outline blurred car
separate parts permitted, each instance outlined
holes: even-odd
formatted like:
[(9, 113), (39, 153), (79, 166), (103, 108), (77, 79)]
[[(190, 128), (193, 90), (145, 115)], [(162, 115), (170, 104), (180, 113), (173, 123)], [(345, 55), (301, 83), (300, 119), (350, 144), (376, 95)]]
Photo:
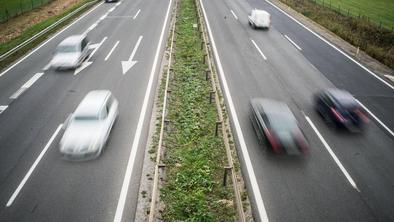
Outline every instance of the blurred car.
[(90, 42), (85, 35), (74, 35), (76, 36), (71, 36), (65, 39), (57, 46), (55, 54), (53, 58), (50, 63), (52, 69), (74, 69), (80, 66), (84, 60), (88, 57), (89, 53), (89, 46)]
[(318, 113), (324, 118), (326, 122), (330, 123), (334, 123), (337, 127), (344, 127), (350, 130), (361, 130), (365, 124), (369, 122), (369, 120), (364, 110), (352, 95), (348, 92), (343, 90), (337, 89), (327, 89), (320, 92), (315, 95), (315, 108)]
[(249, 25), (253, 28), (268, 28), (270, 27), (271, 19), (271, 15), (266, 11), (265, 10), (253, 9), (249, 15), (248, 16)]
[(269, 144), (274, 152), (280, 154), (286, 154), (295, 155), (303, 153), (304, 154), (308, 153), (308, 143), (301, 129), (299, 128), (298, 123), (295, 117), (288, 106), (284, 103), (273, 100), (260, 98), (255, 98), (250, 101), (252, 112), (250, 118), (256, 134), (259, 140), (260, 141), (264, 141)]
[(88, 93), (65, 124), (65, 132), (60, 142), (60, 151), (66, 159), (86, 159), (95, 158), (99, 156), (102, 150), (105, 145), (118, 114), (118, 102), (109, 90), (96, 90)]
[(113, 2), (118, 2), (118, 0), (105, 0), (106, 3)]

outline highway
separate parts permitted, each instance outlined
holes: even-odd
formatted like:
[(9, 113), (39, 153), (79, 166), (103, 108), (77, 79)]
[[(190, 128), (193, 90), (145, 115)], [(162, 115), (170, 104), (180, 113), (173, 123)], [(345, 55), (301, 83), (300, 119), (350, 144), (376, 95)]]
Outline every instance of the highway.
[[(151, 0), (126, 1), (115, 3), (108, 3), (99, 2), (75, 21), (33, 50), (25, 57), (0, 73), (0, 221), (133, 221), (137, 203), (139, 184), (153, 102), (153, 98), (165, 45), (171, 12), (172, 0), (155, 1)], [(90, 91), (97, 89), (110, 89), (119, 102), (119, 115), (104, 151), (97, 160), (82, 162), (69, 162), (62, 159), (58, 148), (58, 144), (64, 130), (62, 126), (69, 114), (73, 112), (84, 96)], [(68, 36), (86, 33), (91, 42), (91, 57), (87, 60), (75, 71), (55, 71), (47, 68), (56, 46)]]
[[(336, 46), (312, 32), (269, 2), (264, 0), (218, 1), (200, 0), (203, 6), (221, 82), (227, 104), (244, 176), (247, 184), (256, 221), (393, 221), (394, 165), (394, 117), (394, 89), (392, 84), (364, 68), (338, 50)], [(309, 141), (311, 149), (307, 157), (286, 157), (271, 155), (258, 142), (249, 119), (250, 109), (249, 100), (255, 97), (268, 97), (286, 102), (294, 112)], [(329, 87), (336, 87), (348, 90), (370, 111), (371, 122), (366, 131), (360, 134), (353, 134), (337, 130), (326, 125), (314, 110), (312, 97), (315, 92)], [(271, 14), (272, 27), (268, 30), (253, 30), (248, 24), (247, 15), (253, 8), (264, 9)]]

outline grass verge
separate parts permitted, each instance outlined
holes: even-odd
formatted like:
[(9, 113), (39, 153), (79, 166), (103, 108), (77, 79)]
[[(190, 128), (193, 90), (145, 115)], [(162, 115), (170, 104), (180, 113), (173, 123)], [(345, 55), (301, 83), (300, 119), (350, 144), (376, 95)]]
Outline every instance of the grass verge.
[(217, 117), (217, 111), (214, 104), (209, 102), (209, 96), (212, 86), (205, 79), (204, 70), (208, 67), (203, 61), (204, 51), (201, 47), (202, 39), (198, 30), (192, 26), (198, 22), (197, 11), (193, 0), (181, 0), (179, 4), (178, 19), (176, 25), (176, 46), (174, 56), (173, 72), (169, 87), (171, 92), (168, 102), (168, 113), (167, 117), (170, 121), (169, 130), (165, 135), (164, 142), (166, 153), (163, 161), (166, 165), (166, 176), (164, 185), (161, 190), (161, 199), (165, 206), (162, 216), (163, 221), (233, 221), (236, 215), (233, 200), (232, 186), (223, 187), (221, 183), (223, 179), (223, 168), (226, 164), (226, 154), (222, 139), (215, 136), (215, 128)]
[[(96, 1), (94, 0), (84, 0), (68, 9), (63, 12), (62, 14), (51, 17), (41, 22), (34, 25), (26, 30), (19, 36), (8, 41), (4, 43), (0, 44), (0, 54), (3, 54), (22, 43), (34, 35), (48, 27), (57, 21), (80, 7), (86, 3)], [(79, 16), (90, 8), (89, 6), (83, 9), (68, 19), (33, 41), (13, 54), (3, 60), (0, 61), (0, 70), (2, 70), (10, 64), (27, 53), (29, 51), (44, 41), (51, 35), (59, 30), (69, 23), (74, 19)]]
[(366, 19), (356, 18), (342, 14), (334, 10), (321, 5), (309, 0), (279, 0), (288, 5), (305, 16), (313, 20), (336, 34), (343, 39), (347, 41), (351, 44), (361, 49), (374, 58), (393, 69), (394, 69), (394, 33), (390, 30), (380, 28), (370, 22)]

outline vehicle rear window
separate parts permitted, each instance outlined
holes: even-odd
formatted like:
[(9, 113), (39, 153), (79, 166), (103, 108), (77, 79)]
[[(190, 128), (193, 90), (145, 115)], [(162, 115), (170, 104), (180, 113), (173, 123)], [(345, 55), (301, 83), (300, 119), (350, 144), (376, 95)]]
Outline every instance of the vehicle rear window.
[(75, 117), (74, 119), (78, 121), (86, 121), (93, 120), (97, 120), (99, 119), (98, 116), (75, 116)]

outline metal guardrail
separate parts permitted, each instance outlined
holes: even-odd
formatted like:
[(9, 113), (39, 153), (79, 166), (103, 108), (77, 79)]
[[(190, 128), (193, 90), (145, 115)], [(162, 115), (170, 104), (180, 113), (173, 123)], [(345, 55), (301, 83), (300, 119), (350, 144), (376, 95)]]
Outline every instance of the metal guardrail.
[(62, 18), (56, 22), (44, 29), (30, 38), (26, 40), (17, 46), (12, 49), (1, 55), (0, 56), (0, 61), (2, 61), (19, 50), (35, 40), (48, 32), (57, 26), (71, 17), (85, 8), (89, 5), (93, 4), (97, 1), (92, 1), (86, 3), (67, 15)]

